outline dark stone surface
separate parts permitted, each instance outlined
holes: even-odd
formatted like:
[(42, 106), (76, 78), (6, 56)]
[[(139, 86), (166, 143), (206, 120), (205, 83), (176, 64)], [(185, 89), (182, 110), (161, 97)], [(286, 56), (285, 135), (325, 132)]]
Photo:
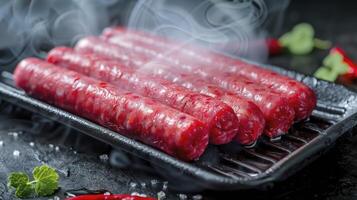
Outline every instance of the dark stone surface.
[[(122, 163), (122, 168), (111, 168), (106, 161), (99, 159), (99, 155), (110, 152), (110, 148), (100, 143), (96, 143), (73, 132), (50, 122), (43, 123), (43, 119), (36, 118), (31, 121), (41, 120), (41, 123), (29, 123), (29, 119), (22, 119), (23, 111), (17, 111), (7, 106), (1, 107), (0, 124), (0, 139), (4, 144), (0, 149), (0, 199), (13, 199), (11, 193), (6, 186), (6, 176), (10, 171), (23, 170), (30, 173), (32, 168), (43, 163), (47, 163), (57, 168), (60, 172), (62, 189), (55, 195), (62, 197), (65, 190), (69, 189), (85, 187), (92, 189), (107, 189), (113, 192), (122, 193), (130, 193), (135, 191), (153, 196), (162, 189), (162, 179), (158, 186), (150, 187), (150, 180), (161, 179), (157, 175), (147, 172), (151, 169), (144, 163), (138, 166), (130, 166), (131, 162)], [(308, 199), (357, 199), (357, 138), (352, 136), (357, 131), (353, 130), (337, 143), (329, 152), (295, 175), (280, 183), (268, 191), (239, 191), (223, 192), (203, 191), (204, 199), (289, 199), (293, 200)], [(309, 22), (316, 28), (317, 36), (323, 39), (327, 39), (346, 50), (353, 59), (357, 60), (357, 18), (355, 13), (357, 9), (357, 4), (352, 1), (319, 1), (293, 0), (286, 13), (286, 19), (281, 33), (285, 32), (298, 22)], [(315, 51), (311, 55), (295, 57), (287, 55), (277, 56), (268, 61), (273, 64), (308, 74), (312, 74), (320, 64), (327, 51)], [(177, 199), (176, 193), (168, 192), (168, 199)], [(60, 146), (60, 152), (49, 147), (50, 143)], [(14, 150), (20, 150), (20, 155), (17, 159), (13, 155)], [(130, 188), (130, 182), (139, 183), (136, 189)], [(16, 138), (8, 132), (23, 132)], [(69, 147), (75, 147), (80, 153), (75, 154)], [(139, 182), (144, 182), (148, 185), (143, 189)], [(36, 142), (34, 148), (29, 145), (30, 141)], [(102, 150), (90, 152), (89, 149)], [(129, 161), (134, 158), (127, 157)], [(89, 147), (85, 144), (94, 145)]]
[[(117, 150), (112, 151), (108, 145), (104, 144), (75, 131), (74, 130), (38, 116), (32, 115), (26, 111), (15, 107), (6, 103), (0, 103), (0, 182), (0, 200), (14, 199), (13, 191), (8, 189), (6, 185), (8, 173), (16, 171), (22, 171), (31, 174), (33, 168), (42, 164), (46, 164), (56, 168), (60, 176), (60, 189), (55, 195), (63, 199), (67, 190), (84, 188), (94, 190), (104, 189), (113, 193), (131, 193), (135, 192), (152, 196), (157, 196), (157, 192), (164, 191), (167, 197), (174, 199), (173, 194), (168, 193), (167, 189), (163, 189), (164, 180), (152, 173), (155, 170), (151, 168), (143, 161), (137, 160), (122, 152)], [(116, 158), (120, 155), (120, 162), (111, 160)], [(118, 163), (114, 167), (108, 163)], [(20, 152), (18, 156), (14, 155), (16, 151)], [(41, 199), (48, 199), (54, 197), (47, 197)], [(158, 182), (152, 185), (152, 181)], [(135, 187), (130, 185), (136, 183)]]

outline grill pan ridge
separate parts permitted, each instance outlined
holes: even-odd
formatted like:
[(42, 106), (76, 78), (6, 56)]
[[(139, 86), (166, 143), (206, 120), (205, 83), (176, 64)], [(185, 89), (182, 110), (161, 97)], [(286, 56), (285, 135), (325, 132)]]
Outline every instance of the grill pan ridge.
[[(269, 186), (276, 181), (283, 180), (312, 161), (334, 144), (335, 140), (357, 124), (357, 94), (340, 85), (319, 80), (315, 78), (274, 66), (258, 64), (258, 65), (299, 80), (312, 88), (318, 96), (318, 103), (312, 115), (308, 120), (296, 123), (287, 134), (277, 141), (271, 141), (265, 138), (260, 139), (254, 148), (244, 148), (234, 144), (230, 144), (219, 147), (209, 146), (204, 155), (197, 161), (189, 163), (179, 160), (151, 147), (124, 136), (61, 109), (26, 95), (23, 91), (14, 87), (6, 72), (2, 74), (0, 82), (0, 99), (57, 121), (80, 131), (85, 134), (140, 157), (154, 164), (158, 163), (166, 170), (171, 170), (177, 174), (185, 175), (187, 184), (193, 182), (203, 188), (221, 190), (244, 189)], [(255, 62), (245, 61), (254, 64)]]

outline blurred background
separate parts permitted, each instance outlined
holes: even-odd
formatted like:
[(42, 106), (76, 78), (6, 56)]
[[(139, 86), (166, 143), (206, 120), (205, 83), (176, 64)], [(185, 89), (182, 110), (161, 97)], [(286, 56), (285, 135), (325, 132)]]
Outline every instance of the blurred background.
[(205, 45), (209, 48), (237, 56), (244, 57), (261, 62), (266, 62), (312, 75), (321, 64), (328, 51), (316, 50), (303, 56), (284, 53), (277, 56), (269, 56), (269, 47), (265, 44), (265, 40), (271, 38), (277, 39), (290, 30), (297, 24), (303, 22), (310, 23), (315, 30), (316, 37), (329, 41), (335, 46), (342, 47), (352, 59), (357, 59), (355, 55), (356, 34), (356, 18), (354, 14), (356, 7), (356, 2), (347, 0), (338, 1), (327, 1), (317, 0), (312, 2), (305, 0), (296, 1), (282, 0), (269, 1), (261, 0), (216, 0), (204, 1), (200, 0), (184, 1), (177, 0), (163, 1), (144, 0), (144, 1), (133, 0), (73, 1), (75, 0), (58, 1), (54, 0), (44, 1), (39, 0), (25, 1), (18, 0), (10, 1), (0, 1), (0, 65), (3, 70), (11, 70), (18, 61), (27, 56), (42, 56), (54, 46), (63, 45), (72, 45), (81, 37), (85, 35), (98, 35), (105, 27), (115, 25), (124, 25), (134, 28), (147, 30), (159, 34)]
[[(73, 45), (82, 35), (97, 35), (106, 27), (112, 25), (126, 25), (130, 27), (149, 30), (156, 33), (178, 38), (184, 38), (200, 42), (214, 49), (264, 62), (268, 61), (267, 50), (261, 39), (272, 37), (277, 38), (290, 30), (294, 25), (303, 22), (309, 23), (314, 27), (317, 36), (330, 41), (335, 45), (342, 46), (352, 58), (355, 58), (353, 48), (357, 40), (354, 36), (356, 24), (354, 13), (357, 4), (350, 0), (334, 1), (327, 1), (317, 0), (313, 2), (305, 0), (298, 1), (280, 0), (273, 1), (255, 0), (237, 0), (225, 1), (219, 0), (203, 1), (199, 0), (187, 1), (172, 0), (168, 1), (138, 1), (134, 0), (74, 1), (70, 0), (62, 1), (51, 0), (47, 1), (34, 0), (30, 1), (0, 1), (0, 64), (3, 69), (10, 70), (19, 59), (30, 55), (40, 56), (40, 52), (45, 52), (55, 45)], [(284, 67), (293, 68), (306, 73), (313, 73), (316, 68), (321, 65), (318, 59), (314, 60), (305, 56), (292, 57), (288, 62), (280, 62), (281, 57), (275, 57), (269, 61)], [(317, 51), (312, 54), (321, 59), (327, 52)]]
[[(241, 0), (183, 1), (179, 0), (157, 1), (111, 0), (75, 1), (70, 0), (58, 1), (54, 0), (42, 1), (2, 0), (0, 4), (0, 70), (12, 71), (18, 61), (25, 57), (32, 56), (43, 57), (52, 46), (65, 45), (71, 46), (82, 36), (100, 34), (104, 27), (115, 25), (125, 25), (130, 27), (148, 30), (166, 36), (187, 40), (201, 44), (218, 51), (236, 56), (240, 56), (292, 70), (311, 75), (322, 65), (324, 59), (329, 53), (329, 49), (316, 49), (304, 55), (295, 55), (286, 51), (273, 56), (269, 55), (269, 47), (265, 41), (269, 38), (277, 39), (289, 31), (297, 24), (304, 22), (311, 24), (315, 31), (316, 37), (331, 42), (331, 47), (337, 46), (343, 49), (350, 58), (357, 63), (357, 2), (350, 0), (329, 1), (325, 0), (277, 0), (271, 1), (265, 0)], [(203, 199), (229, 199), (233, 196), (256, 199), (357, 199), (357, 140), (354, 136), (357, 130), (353, 130), (343, 138), (325, 155), (292, 177), (277, 185), (269, 191), (222, 192), (202, 191)], [(150, 180), (151, 176), (137, 174), (135, 170), (127, 169), (120, 171), (110, 181), (99, 177), (109, 175), (94, 169), (110, 170), (97, 163), (96, 157), (80, 156), (74, 159), (72, 153), (64, 152), (59, 158), (59, 162), (68, 163), (73, 158), (83, 171), (81, 176), (74, 176), (69, 178), (68, 185), (75, 186), (76, 178), (81, 177), (84, 185), (100, 185), (113, 188), (112, 184), (116, 182), (126, 184), (132, 180), (140, 178)], [(0, 153), (0, 168), (12, 169), (13, 165), (9, 160), (9, 154)], [(0, 199), (6, 199), (9, 194), (5, 192), (5, 181), (0, 179)], [(25, 143), (34, 139), (31, 135), (14, 143), (19, 148)], [(48, 153), (48, 145), (35, 153), (44, 159)], [(355, 91), (356, 85), (353, 80), (347, 83), (341, 82)], [(1, 120), (6, 121), (4, 116), (14, 111), (3, 110)], [(127, 188), (117, 188), (116, 192), (127, 192)], [(104, 148), (102, 144), (95, 144), (97, 148)], [(90, 184), (91, 177), (98, 182)], [(4, 135), (2, 140), (7, 140), (8, 135)], [(148, 188), (141, 191), (151, 192)]]

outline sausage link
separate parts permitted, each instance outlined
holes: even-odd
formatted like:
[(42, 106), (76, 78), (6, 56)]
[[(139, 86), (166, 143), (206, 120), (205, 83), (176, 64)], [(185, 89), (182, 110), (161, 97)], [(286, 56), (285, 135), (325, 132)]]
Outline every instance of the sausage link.
[(119, 87), (154, 99), (162, 103), (191, 115), (199, 119), (206, 124), (210, 132), (210, 143), (215, 144), (224, 144), (233, 140), (239, 130), (238, 120), (233, 109), (223, 102), (208, 96), (197, 93), (163, 79), (153, 77), (149, 75), (140, 73), (133, 68), (128, 67), (124, 64), (119, 62), (103, 60), (93, 59), (96, 56), (85, 56), (80, 53), (76, 53), (72, 49), (64, 47), (58, 47), (49, 52), (47, 60), (50, 62), (84, 74), (101, 80), (110, 82)]
[[(293, 109), (286, 98), (275, 92), (259, 84), (257, 84), (242, 76), (227, 76), (227, 74), (223, 74), (218, 70), (207, 68), (203, 69), (192, 65), (183, 65), (179, 64), (179, 61), (173, 61), (164, 56), (161, 59), (150, 61), (150, 56), (145, 53), (146, 49), (138, 46), (130, 45), (129, 46), (122, 43), (111, 44), (100, 39), (91, 37), (83, 39), (76, 45), (76, 49), (82, 52), (90, 52), (98, 54), (121, 61), (121, 57), (132, 57), (129, 55), (135, 55), (131, 58), (138, 62), (147, 63), (143, 65), (137, 65), (132, 62), (127, 64), (145, 69), (162, 68), (168, 67), (177, 73), (185, 72), (183, 73), (189, 73), (193, 76), (197, 76), (206, 81), (229, 91), (246, 100), (251, 101), (257, 105), (263, 113), (266, 121), (265, 134), (271, 137), (275, 137), (287, 132), (293, 122), (295, 114)], [(107, 51), (111, 51), (110, 55)]]
[(123, 90), (117, 88), (107, 83), (90, 78), (76, 72), (65, 69), (35, 58), (26, 58), (17, 65), (14, 75), (14, 79), (17, 86), (23, 89), (29, 94), (74, 113), (79, 115), (127, 136), (136, 139), (153, 146), (169, 154), (184, 160), (192, 160), (198, 158), (204, 151), (208, 142), (208, 133), (204, 124), (197, 119), (191, 116), (159, 103), (151, 99)]
[(116, 28), (108, 28), (104, 30), (103, 37), (114, 42), (120, 40), (125, 40), (127, 45), (131, 42), (143, 46), (147, 49), (145, 53), (150, 53), (152, 56), (160, 54), (160, 52), (172, 51), (169, 55), (165, 55), (166, 58), (184, 63), (199, 65), (206, 68), (212, 68), (212, 66), (222, 72), (243, 76), (267, 87), (285, 96), (288, 100), (290, 105), (294, 105), (295, 115), (295, 120), (301, 120), (308, 117), (312, 112), (316, 105), (317, 101), (316, 95), (311, 88), (291, 78), (279, 74), (269, 70), (247, 62), (221, 54), (188, 44), (178, 42), (168, 39), (156, 36), (152, 34), (126, 29), (122, 27)]

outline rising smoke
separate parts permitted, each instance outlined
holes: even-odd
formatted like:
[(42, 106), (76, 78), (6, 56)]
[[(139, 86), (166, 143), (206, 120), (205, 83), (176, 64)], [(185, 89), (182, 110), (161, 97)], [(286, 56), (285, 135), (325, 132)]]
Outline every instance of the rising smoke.
[(137, 29), (143, 29), (163, 36), (176, 38), (188, 43), (198, 43), (206, 46), (216, 51), (220, 51), (235, 56), (241, 56), (255, 60), (264, 61), (267, 55), (267, 51), (264, 38), (268, 36), (267, 28), (276, 29), (281, 25), (281, 20), (282, 16), (279, 16), (285, 9), (290, 1), (280, 0), (276, 1), (252, 0), (235, 0), (231, 1), (225, 0), (186, 0), (188, 1), (176, 0), (167, 1), (163, 0), (139, 0), (135, 6), (129, 18), (128, 26)]
[(56, 45), (72, 45), (81, 37), (88, 35), (98, 35), (103, 29), (111, 24), (120, 23), (128, 14), (126, 10), (131, 5), (125, 0), (95, 0), (91, 1), (79, 0), (45, 0), (47, 1), (37, 0), (26, 1), (20, 0), (2, 0), (0, 3), (0, 64), (2, 68), (8, 69), (7, 66), (16, 64), (21, 59), (28, 56), (41, 56), (41, 53), (45, 52)]
[(185, 42), (195, 42), (206, 46), (214, 50), (237, 56), (241, 56), (260, 61), (264, 61), (267, 54), (264, 39), (270, 32), (278, 30), (283, 19), (282, 15), (289, 2), (288, 0), (276, 0), (272, 1), (264, 0), (158, 0), (95, 0), (91, 1), (79, 0), (49, 0), (45, 1), (37, 0), (28, 1), (16, 0), (0, 1), (0, 65), (4, 68), (17, 63), (22, 58), (33, 55), (40, 56), (55, 45), (72, 45), (81, 37), (88, 35), (97, 35), (107, 26), (118, 24), (126, 24), (130, 27), (147, 30), (162, 35), (181, 39)]

